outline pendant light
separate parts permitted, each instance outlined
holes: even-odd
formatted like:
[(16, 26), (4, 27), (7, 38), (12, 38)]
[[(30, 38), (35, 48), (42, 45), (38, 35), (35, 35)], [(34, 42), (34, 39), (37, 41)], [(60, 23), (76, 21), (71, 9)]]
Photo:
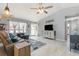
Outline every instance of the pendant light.
[(10, 8), (9, 10), (8, 4), (9, 3), (7, 3), (3, 11), (3, 17), (10, 17), (11, 15)]

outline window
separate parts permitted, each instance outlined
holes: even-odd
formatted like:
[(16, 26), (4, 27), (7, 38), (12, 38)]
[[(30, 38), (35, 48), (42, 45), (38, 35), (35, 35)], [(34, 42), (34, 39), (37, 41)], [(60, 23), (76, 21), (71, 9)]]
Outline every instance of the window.
[(19, 33), (26, 33), (26, 29), (27, 25), (26, 23), (19, 22), (9, 21), (9, 32), (12, 33), (16, 33), (14, 34)]
[(26, 31), (26, 23), (20, 23), (20, 31), (21, 33), (25, 33)]

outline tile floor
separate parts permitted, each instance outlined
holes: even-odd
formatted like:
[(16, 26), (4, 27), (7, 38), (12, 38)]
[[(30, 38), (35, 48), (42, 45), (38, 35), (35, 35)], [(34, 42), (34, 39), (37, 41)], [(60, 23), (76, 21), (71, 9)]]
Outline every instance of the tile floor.
[(76, 51), (72, 50), (71, 52), (68, 50), (66, 41), (52, 40), (39, 37), (30, 37), (33, 39), (38, 40), (47, 44), (38, 49), (32, 52), (32, 56), (78, 56), (79, 55), (78, 51)]

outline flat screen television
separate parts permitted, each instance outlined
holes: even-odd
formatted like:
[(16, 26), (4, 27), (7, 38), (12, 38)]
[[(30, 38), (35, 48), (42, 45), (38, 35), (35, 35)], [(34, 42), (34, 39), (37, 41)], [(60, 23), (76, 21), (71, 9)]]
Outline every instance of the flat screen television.
[(47, 30), (52, 31), (53, 29), (53, 24), (49, 25), (45, 25), (44, 29)]

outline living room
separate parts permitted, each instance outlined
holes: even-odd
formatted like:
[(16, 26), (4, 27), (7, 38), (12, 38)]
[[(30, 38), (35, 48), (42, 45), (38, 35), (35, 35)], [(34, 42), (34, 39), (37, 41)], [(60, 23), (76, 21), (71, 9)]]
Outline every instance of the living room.
[[(77, 34), (78, 26), (77, 27), (78, 23), (77, 24), (79, 17), (78, 19), (79, 15), (79, 4), (77, 3), (71, 3), (73, 4), (69, 3), (0, 3), (0, 13), (1, 11), (0, 16), (0, 56), (74, 56), (79, 55), (78, 49), (79, 50), (78, 40), (77, 40), (77, 45), (75, 45), (76, 43), (71, 41), (70, 40), (75, 37), (71, 35), (74, 35), (72, 34), (76, 35)], [(72, 40), (76, 41), (74, 39)], [(74, 20), (76, 21), (71, 21)], [(76, 30), (77, 32), (75, 32)], [(77, 39), (76, 37), (75, 38)]]

